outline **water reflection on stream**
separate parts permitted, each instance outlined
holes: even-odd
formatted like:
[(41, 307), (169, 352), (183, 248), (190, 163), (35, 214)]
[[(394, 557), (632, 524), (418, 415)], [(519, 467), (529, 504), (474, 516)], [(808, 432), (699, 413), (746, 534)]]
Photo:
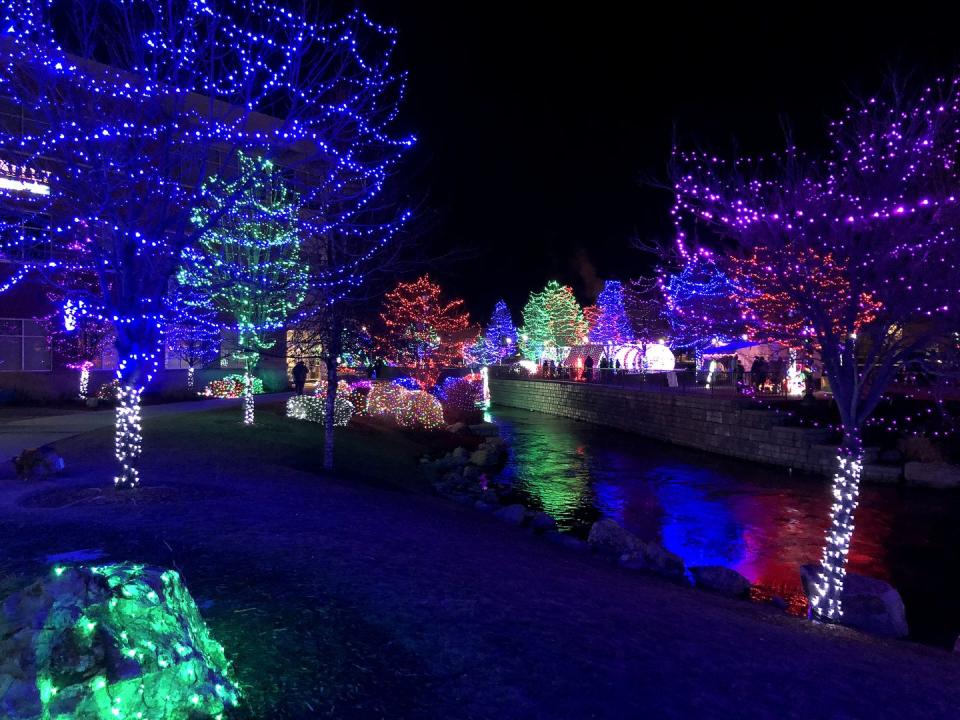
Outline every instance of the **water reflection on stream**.
[[(553, 515), (562, 529), (582, 534), (598, 517), (612, 517), (643, 539), (659, 541), (689, 565), (723, 565), (737, 570), (758, 586), (758, 593), (797, 599), (800, 588), (798, 566), (819, 560), (830, 500), (829, 486), (825, 479), (685, 449), (595, 425), (508, 408), (495, 408), (492, 414), (512, 449), (503, 475), (527, 501)], [(850, 558), (850, 571), (887, 579), (902, 592), (914, 638), (942, 644), (952, 643), (960, 628), (960, 615), (955, 600), (960, 584), (960, 492), (864, 486)]]

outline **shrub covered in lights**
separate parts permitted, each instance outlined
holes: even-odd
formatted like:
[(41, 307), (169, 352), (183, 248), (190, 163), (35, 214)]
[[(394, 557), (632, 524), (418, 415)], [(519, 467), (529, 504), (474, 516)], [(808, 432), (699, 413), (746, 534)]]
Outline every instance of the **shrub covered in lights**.
[(368, 414), (368, 396), (372, 386), (372, 382), (368, 380), (361, 380), (350, 383), (341, 383), (343, 387), (339, 390), (344, 393), (353, 406), (355, 415), (364, 415)]
[(407, 405), (410, 392), (404, 388), (393, 383), (381, 382), (372, 383), (367, 399), (366, 411), (374, 417), (382, 417), (392, 420), (398, 424), (401, 424), (402, 417)]
[(436, 398), (426, 391), (419, 390), (410, 393), (407, 405), (400, 424), (405, 428), (438, 429), (444, 426), (444, 415), (442, 406)]
[(222, 646), (213, 639), (193, 600), (176, 571), (128, 563), (95, 566), (56, 567), (49, 576), (5, 600), (0, 618), (0, 658), (9, 661), (0, 666), (0, 713), (6, 718), (22, 718), (110, 720), (116, 719), (185, 720), (223, 717), (224, 710), (237, 705), (239, 692)]
[[(326, 400), (322, 395), (305, 396), (294, 396), (288, 399), (286, 406), (287, 417), (312, 422), (321, 423), (325, 420)], [(354, 412), (354, 407), (347, 397), (338, 392), (335, 399), (334, 412), (334, 426), (347, 427)]]
[[(203, 392), (203, 396), (225, 399), (240, 398), (244, 393), (244, 376), (239, 374), (231, 374), (219, 380), (211, 381), (205, 388)], [(261, 379), (257, 377), (252, 377), (252, 388), (253, 394), (261, 394), (264, 392), (263, 383)]]
[(99, 400), (111, 402), (116, 402), (119, 390), (119, 379), (115, 379), (100, 386), (96, 394), (96, 398)]
[(464, 422), (478, 422), (482, 417), (483, 387), (479, 373), (466, 377), (454, 377), (446, 378), (442, 384), (438, 385), (435, 394), (442, 406), (445, 420), (449, 423)]
[(366, 409), (369, 415), (388, 419), (404, 428), (436, 429), (443, 426), (443, 409), (439, 401), (431, 394), (423, 390), (409, 391), (393, 383), (379, 382), (373, 384), (368, 394)]

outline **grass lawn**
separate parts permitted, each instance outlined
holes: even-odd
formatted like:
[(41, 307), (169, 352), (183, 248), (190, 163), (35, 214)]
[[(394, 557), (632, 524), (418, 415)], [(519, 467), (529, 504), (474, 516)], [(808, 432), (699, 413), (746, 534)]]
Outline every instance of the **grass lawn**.
[(438, 448), (433, 437), (396, 432), (366, 421), (338, 435), (336, 476), (321, 473), (322, 430), (316, 425), (285, 420), (281, 405), (263, 405), (255, 429), (241, 427), (238, 409), (151, 418), (145, 422), (144, 487), (135, 493), (110, 490), (112, 434), (104, 429), (57, 443), (69, 473), (56, 481), (27, 484), (2, 476), (0, 488), (0, 593), (46, 570), (45, 555), (89, 548), (102, 550), (108, 559), (139, 561), (177, 568), (234, 665), (246, 695), (232, 718), (524, 718), (955, 717), (960, 703), (960, 658), (936, 649), (872, 639), (844, 629), (818, 627), (753, 604), (725, 600), (620, 569), (506, 526), (489, 516), (427, 494), (417, 472), (419, 455)]

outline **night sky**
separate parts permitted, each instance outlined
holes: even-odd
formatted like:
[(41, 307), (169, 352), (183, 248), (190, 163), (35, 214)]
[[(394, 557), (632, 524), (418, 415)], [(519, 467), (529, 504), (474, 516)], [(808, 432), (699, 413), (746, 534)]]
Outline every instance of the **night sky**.
[(890, 73), (918, 79), (952, 71), (960, 57), (954, 21), (911, 5), (909, 16), (893, 15), (875, 3), (867, 16), (843, 18), (825, 8), (789, 18), (801, 6), (765, 4), (760, 10), (695, 10), (693, 5), (646, 14), (611, 9), (607, 3), (576, 4), (576, 13), (557, 3), (485, 2), (397, 2), (379, 0), (363, 6), (375, 19), (400, 29), (399, 61), (410, 71), (410, 89), (403, 119), (421, 140), (410, 162), (406, 193), (423, 199), (416, 228), (429, 255), (455, 255), (427, 266), (451, 292), (464, 297), (475, 319), (486, 321), (497, 297), (506, 298), (518, 322), (527, 293), (554, 277), (573, 286), (582, 303), (592, 302), (603, 278), (632, 278), (650, 269), (652, 258), (631, 248), (631, 238), (669, 238), (669, 194), (655, 185), (663, 181), (674, 134), (684, 144), (750, 153), (779, 149), (786, 118), (800, 147), (819, 147), (827, 119), (836, 115), (850, 97), (873, 93)]

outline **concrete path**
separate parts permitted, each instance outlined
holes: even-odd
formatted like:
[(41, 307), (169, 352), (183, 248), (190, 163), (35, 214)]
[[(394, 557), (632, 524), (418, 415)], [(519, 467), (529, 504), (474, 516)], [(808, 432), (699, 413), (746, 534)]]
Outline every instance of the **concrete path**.
[[(42, 416), (2, 423), (2, 409), (0, 409), (0, 462), (16, 455), (25, 448), (34, 448), (84, 433), (112, 426), (114, 422), (114, 409), (80, 411), (59, 415)], [(189, 401), (145, 406), (142, 411), (144, 420), (176, 414), (184, 414), (219, 409), (233, 405), (239, 407), (241, 399), (212, 399), (200, 401)], [(290, 392), (257, 395), (257, 404), (287, 399)]]

